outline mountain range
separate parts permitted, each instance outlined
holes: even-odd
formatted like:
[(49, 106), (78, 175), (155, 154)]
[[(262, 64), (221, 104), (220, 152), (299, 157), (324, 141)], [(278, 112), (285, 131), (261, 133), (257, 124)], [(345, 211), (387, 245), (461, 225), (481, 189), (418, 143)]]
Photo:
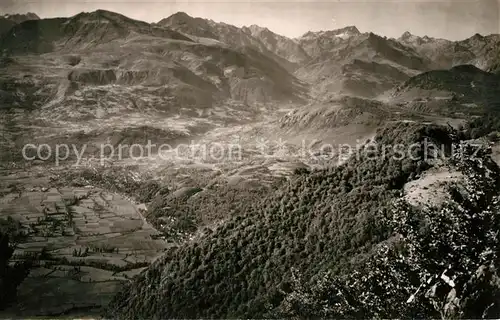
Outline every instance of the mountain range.
[[(446, 70), (458, 65), (473, 65), (484, 71), (494, 73), (499, 69), (500, 35), (476, 35), (462, 41), (452, 41), (416, 36), (406, 32), (399, 39), (390, 39), (371, 33), (362, 33), (354, 26), (329, 31), (309, 32), (298, 38), (292, 39), (274, 33), (268, 29), (254, 25), (241, 28), (200, 18), (195, 18), (180, 12), (153, 24), (131, 19), (116, 13), (99, 10), (91, 13), (82, 13), (70, 18), (40, 19), (34, 14), (5, 16), (0, 19), (7, 24), (0, 39), (0, 46), (4, 56), (42, 54), (46, 57), (66, 54), (81, 55), (79, 64), (67, 66), (71, 83), (83, 85), (88, 81), (95, 84), (125, 83), (167, 84), (168, 80), (152, 70), (170, 70), (173, 79), (196, 90), (196, 101), (230, 99), (249, 102), (302, 101), (310, 99), (325, 101), (340, 95), (352, 95), (367, 98), (376, 98), (418, 74), (432, 70)], [(151, 56), (147, 63), (140, 56)], [(118, 45), (121, 49), (121, 58), (116, 51)], [(106, 53), (110, 57), (96, 58)]]

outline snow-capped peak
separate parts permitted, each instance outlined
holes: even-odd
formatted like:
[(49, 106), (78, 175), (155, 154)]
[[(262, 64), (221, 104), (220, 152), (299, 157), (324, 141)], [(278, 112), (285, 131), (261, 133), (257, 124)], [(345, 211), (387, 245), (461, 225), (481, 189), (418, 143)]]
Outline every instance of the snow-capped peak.
[(408, 31), (407, 31), (403, 33), (399, 39), (401, 41), (403, 41), (409, 43), (421, 42), (423, 40), (421, 37), (414, 35)]
[(25, 14), (10, 14), (0, 15), (0, 17), (1, 17), (5, 19), (11, 20), (17, 23), (20, 23), (27, 20), (36, 20), (40, 19), (37, 15), (31, 12), (29, 12)]
[(314, 32), (310, 31), (304, 34), (300, 39), (306, 40), (310, 40), (323, 37), (328, 37), (346, 39), (361, 34), (359, 30), (354, 26), (349, 26), (340, 29)]

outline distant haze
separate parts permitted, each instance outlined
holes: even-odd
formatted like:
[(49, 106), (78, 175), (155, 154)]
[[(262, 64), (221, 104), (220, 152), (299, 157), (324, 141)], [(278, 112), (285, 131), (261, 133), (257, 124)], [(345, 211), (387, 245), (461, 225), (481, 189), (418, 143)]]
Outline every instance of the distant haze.
[(99, 9), (103, 9), (120, 13), (132, 18), (149, 22), (156, 22), (178, 11), (183, 11), (192, 16), (206, 18), (239, 26), (255, 24), (266, 27), (277, 33), (296, 38), (308, 31), (331, 30), (355, 24), (361, 32), (372, 32), (390, 37), (399, 37), (405, 30), (420, 36), (426, 35), (454, 40), (465, 39), (477, 33), (483, 34), (500, 33), (500, 0), (485, 0), (397, 1), (393, 0), (377, 1), (370, 0), (360, 1), (272, 1), (236, 1), (232, 0), (220, 1), (199, 0), (195, 1), (176, 1), (154, 0), (149, 1), (111, 0), (101, 1), (86, 0), (0, 0), (0, 14), (34, 12), (43, 18), (52, 17), (68, 17), (83, 11), (89, 12)]

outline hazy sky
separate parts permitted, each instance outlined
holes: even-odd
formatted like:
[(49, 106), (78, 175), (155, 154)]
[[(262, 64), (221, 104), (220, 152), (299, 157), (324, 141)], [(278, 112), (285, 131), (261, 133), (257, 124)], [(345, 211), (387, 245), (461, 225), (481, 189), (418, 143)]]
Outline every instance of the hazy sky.
[(103, 9), (118, 12), (133, 18), (150, 22), (156, 22), (178, 11), (183, 11), (191, 15), (225, 22), (238, 26), (256, 24), (267, 27), (275, 32), (291, 37), (297, 37), (308, 31), (330, 30), (354, 24), (363, 32), (369, 31), (390, 37), (399, 37), (405, 30), (421, 36), (426, 35), (451, 39), (465, 39), (477, 33), (483, 34), (500, 33), (500, 0), (436, 0), (432, 1), (416, 0), (411, 1), (405, 0), (369, 0), (289, 1), (277, 0), (273, 1), (207, 0), (190, 1), (156, 0), (145, 1), (131, 0), (0, 0), (0, 13), (24, 13), (29, 11), (37, 13), (41, 17), (71, 16), (83, 11), (89, 12), (98, 9)]

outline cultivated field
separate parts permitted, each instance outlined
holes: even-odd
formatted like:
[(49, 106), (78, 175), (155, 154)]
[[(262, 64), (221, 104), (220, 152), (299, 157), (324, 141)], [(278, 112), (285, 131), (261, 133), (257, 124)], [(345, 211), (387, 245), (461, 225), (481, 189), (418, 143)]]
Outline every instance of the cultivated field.
[(54, 316), (80, 312), (87, 315), (107, 304), (123, 283), (137, 274), (170, 245), (165, 240), (161, 240), (157, 231), (145, 221), (136, 205), (124, 197), (90, 186), (82, 188), (49, 188), (49, 180), (34, 169), (30, 174), (16, 173), (0, 176), (0, 185), (3, 196), (0, 197), (0, 218), (6, 219), (10, 217), (21, 222), (24, 230), (28, 234), (27, 238), (18, 245), (14, 255), (14, 260), (21, 260), (31, 256), (40, 256), (39, 264), (21, 285), (18, 292), (20, 304), (8, 310), (8, 314), (20, 316), (33, 316), (35, 310), (37, 315)]

